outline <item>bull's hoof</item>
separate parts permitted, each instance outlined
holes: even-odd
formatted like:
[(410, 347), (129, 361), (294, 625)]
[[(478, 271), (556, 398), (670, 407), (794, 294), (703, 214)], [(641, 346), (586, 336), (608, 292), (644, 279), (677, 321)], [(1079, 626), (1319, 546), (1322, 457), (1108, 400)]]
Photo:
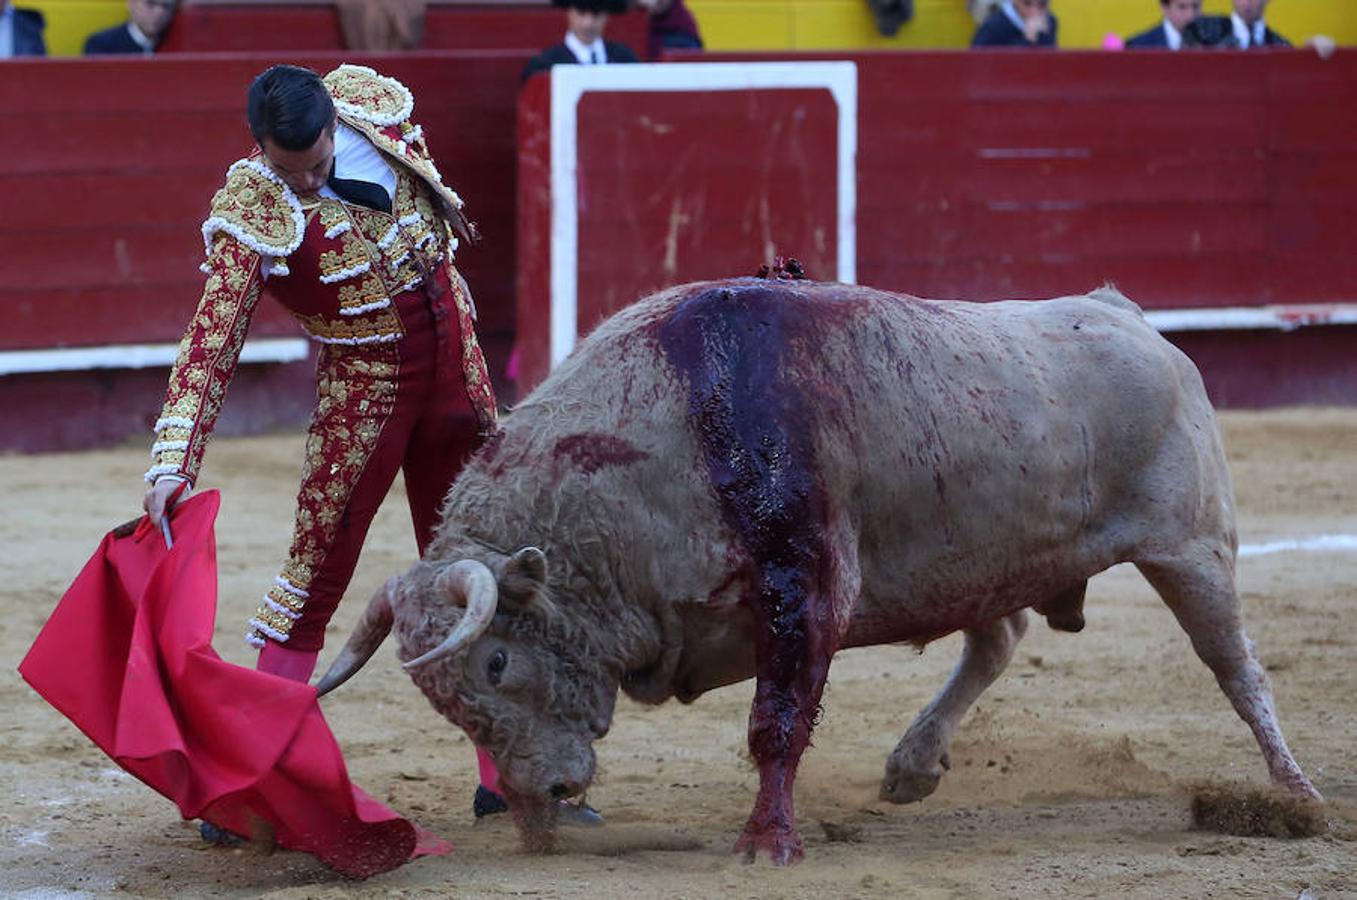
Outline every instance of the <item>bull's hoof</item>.
[(760, 852), (766, 852), (773, 864), (781, 866), (797, 863), (804, 858), (804, 846), (799, 834), (795, 830), (785, 831), (755, 832), (747, 829), (736, 843), (733, 853), (743, 853), (746, 864), (754, 862)]
[(921, 801), (935, 792), (944, 773), (951, 766), (945, 753), (931, 770), (909, 769), (895, 764), (894, 760), (888, 761), (886, 774), (883, 778), (879, 792), (879, 800), (901, 804)]
[(921, 801), (933, 793), (939, 785), (941, 776), (924, 773), (915, 773), (883, 779), (878, 796), (881, 800), (898, 804), (903, 804)]

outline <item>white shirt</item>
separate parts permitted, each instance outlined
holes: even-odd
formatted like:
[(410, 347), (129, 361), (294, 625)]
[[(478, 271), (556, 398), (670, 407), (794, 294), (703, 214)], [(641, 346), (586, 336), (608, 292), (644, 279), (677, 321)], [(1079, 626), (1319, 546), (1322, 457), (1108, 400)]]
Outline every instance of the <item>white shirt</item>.
[(1166, 18), (1162, 25), (1165, 35), (1168, 48), (1175, 51), (1180, 50), (1182, 45), (1182, 35)]
[(1005, 16), (1022, 32), (1025, 27), (1024, 21), (1017, 11), (1012, 0), (1004, 0), (1000, 7)]
[(576, 58), (580, 64), (602, 64), (608, 62), (605, 44), (601, 37), (596, 39), (590, 44), (584, 44), (572, 31), (567, 31), (564, 40), (566, 46)]
[(1266, 27), (1264, 22), (1261, 18), (1254, 22), (1251, 29), (1237, 13), (1232, 12), (1231, 17), (1234, 34), (1241, 48), (1246, 49), (1257, 46), (1264, 46), (1266, 37)]
[(129, 21), (126, 26), (127, 31), (134, 41), (142, 50), (143, 54), (150, 55), (155, 52), (155, 44), (153, 40), (147, 36), (133, 23)]
[(0, 59), (13, 57), (14, 53), (14, 20), (15, 16), (13, 8), (6, 2), (0, 1)]
[[(1026, 36), (1026, 25), (1024, 20), (1018, 12), (1012, 0), (1004, 0), (999, 7), (1003, 13), (1012, 23), (1020, 31)], [(1043, 16), (1048, 16), (1048, 13), (1043, 12)]]
[[(341, 122), (335, 131), (334, 174), (338, 178), (367, 181), (382, 186), (393, 204), (397, 184), (397, 176), (380, 152), (374, 145), (355, 130)], [(342, 199), (326, 184), (318, 191), (319, 195), (333, 199)]]

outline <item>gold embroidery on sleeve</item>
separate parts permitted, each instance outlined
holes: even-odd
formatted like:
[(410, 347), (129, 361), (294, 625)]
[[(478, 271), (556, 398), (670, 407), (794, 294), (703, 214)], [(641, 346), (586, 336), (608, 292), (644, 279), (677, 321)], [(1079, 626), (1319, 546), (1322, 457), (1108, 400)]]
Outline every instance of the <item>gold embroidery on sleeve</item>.
[(211, 271), (197, 309), (180, 343), (179, 353), (169, 377), (166, 399), (156, 426), (156, 441), (152, 451), (153, 462), (145, 477), (152, 483), (161, 474), (181, 474), (195, 481), (228, 385), (235, 372), (253, 311), (259, 298), (259, 255), (238, 241), (224, 235), (215, 241), (207, 265)]

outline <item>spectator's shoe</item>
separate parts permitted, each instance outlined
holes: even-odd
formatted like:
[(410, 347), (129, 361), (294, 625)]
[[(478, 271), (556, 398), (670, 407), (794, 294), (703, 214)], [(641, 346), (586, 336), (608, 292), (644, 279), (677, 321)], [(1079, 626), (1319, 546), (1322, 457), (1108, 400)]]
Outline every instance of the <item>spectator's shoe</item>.
[(243, 838), (231, 832), (203, 820), (200, 824), (200, 836), (205, 843), (222, 846), (229, 846), (243, 843)]
[(914, 11), (914, 0), (868, 0), (878, 30), (881, 35), (888, 37), (894, 37), (899, 31), (901, 26), (912, 19)]
[(503, 797), (482, 785), (478, 785), (473, 802), (473, 811), (475, 818), (479, 820), (487, 816), (503, 813), (509, 809)]

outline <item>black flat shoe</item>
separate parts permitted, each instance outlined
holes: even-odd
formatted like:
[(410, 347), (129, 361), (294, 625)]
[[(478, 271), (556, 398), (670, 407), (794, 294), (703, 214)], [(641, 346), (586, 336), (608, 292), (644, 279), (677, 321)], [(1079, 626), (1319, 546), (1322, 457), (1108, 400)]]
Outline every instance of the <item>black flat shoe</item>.
[(478, 820), (487, 816), (503, 813), (509, 809), (503, 797), (482, 785), (478, 785), (473, 802), (473, 810), (474, 816)]
[(239, 844), (243, 842), (243, 838), (235, 834), (203, 820), (200, 824), (200, 836), (205, 843), (222, 846)]

